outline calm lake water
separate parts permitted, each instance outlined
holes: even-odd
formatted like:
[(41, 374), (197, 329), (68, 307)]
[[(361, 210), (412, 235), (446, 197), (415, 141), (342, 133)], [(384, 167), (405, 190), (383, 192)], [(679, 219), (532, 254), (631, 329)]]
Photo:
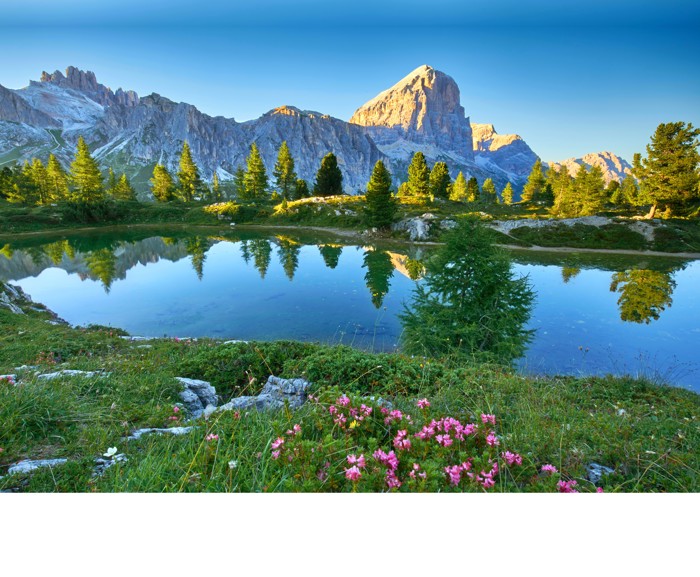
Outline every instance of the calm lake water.
[[(56, 238), (52, 242), (27, 240), (0, 247), (0, 280), (13, 282), (74, 325), (100, 324), (121, 327), (134, 335), (194, 337), (207, 336), (230, 339), (255, 340), (295, 339), (333, 344), (340, 343), (380, 351), (398, 350), (402, 328), (397, 316), (411, 300), (418, 260), (427, 255), (421, 249), (342, 246), (336, 241), (291, 236), (245, 233), (221, 236), (194, 236), (172, 231), (156, 234), (143, 231)], [(700, 304), (697, 297), (700, 284), (700, 262), (668, 259), (513, 251), (515, 273), (528, 276), (538, 296), (529, 325), (537, 331), (525, 356), (516, 362), (523, 371), (536, 374), (634, 374), (700, 391)]]

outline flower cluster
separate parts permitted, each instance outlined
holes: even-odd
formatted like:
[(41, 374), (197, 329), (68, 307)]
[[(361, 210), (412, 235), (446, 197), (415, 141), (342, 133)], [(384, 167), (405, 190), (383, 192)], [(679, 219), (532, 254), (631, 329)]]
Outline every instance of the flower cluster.
[(0, 383), (5, 382), (8, 384), (12, 385), (16, 385), (15, 379), (13, 375), (2, 375), (4, 376), (0, 376)]

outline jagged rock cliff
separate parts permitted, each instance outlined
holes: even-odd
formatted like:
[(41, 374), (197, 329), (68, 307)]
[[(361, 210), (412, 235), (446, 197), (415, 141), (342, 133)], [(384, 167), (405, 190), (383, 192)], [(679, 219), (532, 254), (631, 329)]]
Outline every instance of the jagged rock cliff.
[(595, 153), (589, 153), (580, 158), (572, 158), (557, 162), (548, 162), (548, 166), (558, 170), (565, 165), (572, 176), (576, 174), (580, 165), (584, 164), (589, 168), (592, 166), (598, 166), (602, 170), (604, 179), (606, 184), (613, 180), (620, 182), (628, 175), (631, 175), (631, 165), (625, 160), (611, 152), (606, 151)]
[(511, 182), (519, 182), (526, 179), (538, 157), (521, 137), (515, 134), (499, 135), (492, 124), (480, 124), (472, 123), (473, 147), (476, 161), (478, 165), (487, 170), (493, 165), (498, 169), (505, 171), (508, 175)]

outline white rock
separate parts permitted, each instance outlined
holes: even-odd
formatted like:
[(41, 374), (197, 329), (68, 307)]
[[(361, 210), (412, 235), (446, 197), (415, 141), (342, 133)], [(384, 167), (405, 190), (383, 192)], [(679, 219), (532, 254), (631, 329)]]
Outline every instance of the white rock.
[(9, 467), (8, 474), (22, 474), (31, 472), (40, 468), (59, 466), (66, 463), (68, 459), (62, 458), (57, 459), (31, 460), (23, 460)]

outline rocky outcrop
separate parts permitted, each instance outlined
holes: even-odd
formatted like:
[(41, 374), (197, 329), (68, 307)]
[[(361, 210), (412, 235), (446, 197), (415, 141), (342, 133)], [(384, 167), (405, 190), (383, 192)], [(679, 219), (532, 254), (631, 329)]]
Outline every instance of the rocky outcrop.
[(547, 163), (550, 168), (560, 170), (562, 166), (566, 166), (571, 176), (575, 176), (578, 170), (580, 165), (584, 165), (588, 168), (596, 166), (602, 170), (604, 179), (606, 184), (614, 180), (620, 183), (627, 175), (631, 176), (632, 167), (627, 161), (611, 152), (607, 151), (592, 153), (587, 154), (580, 158), (571, 158), (557, 162), (551, 162)]
[(59, 122), (47, 114), (33, 107), (22, 98), (10, 90), (0, 85), (0, 120), (30, 125), (35, 127), (48, 128), (56, 128), (62, 126)]
[(215, 388), (208, 382), (201, 380), (179, 377), (175, 377), (184, 387), (180, 394), (180, 398), (189, 412), (192, 418), (196, 418), (202, 415), (208, 407), (216, 407), (218, 403), (218, 398)]
[(460, 91), (455, 81), (450, 76), (425, 65), (416, 69), (393, 86), (358, 108), (348, 122), (365, 127), (380, 148), (395, 145), (399, 141), (409, 142), (425, 148), (438, 149), (444, 153), (457, 155), (467, 161), (473, 161), (471, 125), (460, 102)]
[(287, 406), (292, 409), (300, 407), (307, 400), (307, 391), (310, 386), (309, 382), (303, 379), (283, 379), (271, 375), (259, 395), (255, 396), (243, 396), (235, 398), (218, 409), (222, 411), (235, 410), (256, 409), (260, 411), (281, 408)]
[(513, 184), (526, 180), (532, 168), (538, 157), (521, 137), (515, 134), (499, 135), (492, 124), (478, 124), (472, 123), (473, 139), (473, 146), (476, 162), (487, 171), (491, 165), (505, 172)]
[(70, 65), (65, 72), (65, 76), (58, 70), (51, 74), (45, 71), (41, 73), (40, 83), (49, 83), (64, 88), (75, 90), (90, 95), (92, 99), (100, 104), (107, 105), (136, 106), (139, 102), (139, 98), (137, 93), (133, 91), (123, 91), (120, 87), (115, 93), (111, 89), (97, 82), (95, 73), (91, 71), (84, 71)]

